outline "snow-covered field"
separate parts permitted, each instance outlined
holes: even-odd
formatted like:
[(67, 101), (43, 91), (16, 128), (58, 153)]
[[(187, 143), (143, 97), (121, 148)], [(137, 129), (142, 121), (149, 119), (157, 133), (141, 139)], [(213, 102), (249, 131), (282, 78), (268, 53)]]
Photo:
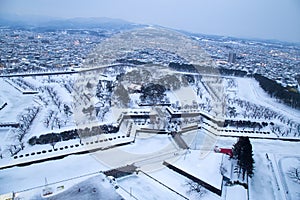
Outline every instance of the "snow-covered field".
[(280, 173), (284, 187), (287, 199), (299, 199), (300, 197), (300, 191), (299, 187), (300, 181), (299, 173), (300, 165), (300, 155), (296, 155), (298, 156), (283, 156), (277, 159), (278, 165), (280, 172)]
[(69, 156), (65, 158), (59, 160), (49, 161), (42, 163), (27, 166), (23, 167), (17, 167), (6, 169), (0, 171), (0, 177), (1, 182), (0, 193), (8, 193), (14, 191), (21, 191), (39, 186), (43, 186), (45, 183), (45, 177), (49, 184), (60, 181), (88, 174), (107, 170), (107, 168), (96, 160), (93, 156), (88, 154), (86, 155), (77, 155)]
[[(191, 150), (191, 151), (187, 153), (177, 161), (169, 164), (171, 164), (181, 170), (195, 177), (196, 177), (212, 186), (220, 190), (221, 190), (222, 185), (223, 177), (220, 171), (220, 169), (222, 162), (223, 155), (221, 154), (217, 154), (213, 152), (211, 152), (204, 156), (201, 154), (202, 152), (195, 150)], [(195, 163), (192, 166), (191, 163)]]
[(3, 108), (0, 112), (0, 122), (4, 123), (5, 122), (17, 122), (18, 115), (26, 108), (29, 107), (34, 104), (34, 95), (24, 95), (9, 84), (2, 78), (0, 78), (0, 97), (3, 101), (7, 102), (7, 106)]
[(0, 97), (0, 108), (5, 104), (4, 99), (3, 101)]
[[(188, 192), (189, 188), (188, 183), (190, 180), (187, 178), (167, 168), (163, 168), (163, 169), (151, 173), (151, 176), (162, 183), (168, 186), (177, 192), (191, 200), (194, 199), (199, 199), (199, 195), (195, 191), (191, 193)], [(221, 198), (217, 195), (203, 188), (203, 195), (200, 199), (207, 200), (216, 200)]]
[(123, 188), (128, 191), (134, 196), (138, 199), (185, 199), (183, 198), (172, 191), (156, 182), (148, 177), (141, 173), (140, 173), (136, 176), (131, 176), (125, 177), (117, 181), (118, 185), (119, 185)]
[(269, 107), (273, 110), (279, 113), (281, 113), (290, 118), (293, 120), (297, 120), (300, 118), (300, 114), (299, 110), (294, 109), (281, 103), (280, 103), (274, 99), (270, 98), (270, 96), (260, 87), (258, 82), (253, 78), (235, 78), (237, 82), (238, 86), (238, 89), (237, 96), (255, 104), (260, 105), (267, 107)]
[[(26, 108), (36, 106), (39, 110), (22, 140), (24, 148), (14, 155), (17, 159), (10, 158), (9, 148), (13, 150), (21, 146), (16, 138), (19, 128), (4, 127), (0, 128), (0, 153), (2, 158), (0, 164), (5, 164), (24, 160), (60, 155), (64, 152), (71, 153), (76, 151), (74, 145), (81, 142), (88, 143), (87, 147), (77, 147), (86, 150), (93, 150), (89, 147), (103, 147), (103, 149), (93, 153), (81, 155), (70, 155), (62, 159), (43, 162), (26, 166), (4, 169), (0, 171), (0, 194), (15, 191), (21, 191), (43, 185), (47, 177), (48, 184), (88, 174), (107, 170), (134, 163), (143, 172), (118, 179), (117, 182), (120, 187), (117, 192), (127, 199), (225, 199), (299, 199), (299, 184), (291, 179), (288, 173), (295, 164), (300, 165), (299, 158), (300, 147), (297, 142), (281, 141), (265, 139), (259, 139), (269, 137), (261, 134), (239, 132), (227, 134), (228, 138), (210, 134), (204, 129), (195, 130), (183, 133), (181, 137), (191, 149), (187, 150), (180, 149), (171, 135), (162, 134), (144, 133), (141, 128), (156, 129), (167, 129), (170, 116), (163, 106), (140, 108), (138, 104), (140, 100), (140, 93), (129, 93), (130, 101), (126, 107), (121, 106), (117, 98), (110, 104), (106, 98), (108, 91), (102, 91), (101, 98), (95, 96), (98, 80), (92, 80), (96, 76), (87, 77), (76, 77), (69, 75), (54, 76), (26, 77), (23, 81), (34, 86), (39, 93), (32, 95), (25, 95), (9, 84), (4, 79), (0, 77), (0, 102), (7, 102), (7, 106), (0, 111), (0, 123), (7, 122), (20, 122), (21, 117), (26, 115)], [(260, 123), (267, 121), (268, 125), (260, 130), (271, 133), (272, 138), (281, 137), (298, 139), (297, 130), (300, 112), (282, 104), (271, 98), (262, 90), (254, 79), (244, 78), (227, 77), (222, 80), (225, 84), (233, 80), (233, 86), (224, 88), (224, 100), (231, 100), (224, 103), (224, 108), (233, 107), (234, 113), (220, 118), (234, 120), (247, 120)], [(212, 151), (215, 146), (230, 148), (236, 141), (235, 136), (244, 135), (258, 137), (252, 141), (255, 164), (254, 178), (249, 179), (249, 192), (239, 185), (231, 186), (225, 186), (220, 172), (223, 156)], [(116, 124), (121, 115), (126, 111), (128, 115), (133, 113), (138, 114), (150, 112), (156, 116), (148, 119), (135, 119), (131, 118), (123, 120), (118, 133), (89, 137), (82, 140), (80, 138), (56, 143), (55, 147), (62, 150), (57, 152), (49, 151), (53, 148), (50, 144), (30, 146), (27, 141), (31, 137), (49, 133), (57, 133), (77, 128), (84, 128), (92, 122), (97, 125)], [(211, 116), (222, 115), (217, 109), (212, 108), (215, 104), (212, 90), (206, 91), (204, 84), (198, 82), (189, 87), (184, 86), (174, 91), (167, 91), (164, 100), (168, 100), (177, 112), (205, 112)], [(165, 161), (223, 191), (221, 197), (203, 188), (203, 196), (193, 192), (188, 193), (188, 178), (162, 165)], [(65, 182), (65, 188), (60, 197), (65, 199), (73, 197), (80, 187), (90, 188), (97, 183), (98, 178), (87, 177)], [(199, 116), (184, 118), (177, 120), (179, 130), (199, 123), (203, 127), (209, 129), (208, 125), (201, 124)], [(41, 189), (35, 189), (23, 193), (26, 200), (32, 197), (41, 198), (35, 194)], [(271, 132), (276, 129), (268, 122), (272, 122), (282, 130), (288, 130), (287, 135)], [(263, 117), (259, 118), (259, 109), (263, 109), (273, 115), (270, 119)], [(249, 127), (243, 128), (231, 126), (223, 127), (224, 131), (233, 129), (251, 131)], [(97, 116), (94, 108), (95, 104), (101, 105)], [(95, 142), (109, 137), (111, 141), (101, 143)], [(116, 77), (105, 77), (104, 81), (114, 81)], [(31, 153), (44, 151), (48, 152), (39, 156)], [(214, 85), (215, 78), (209, 77), (210, 85)], [(108, 192), (114, 199), (121, 197), (113, 193)], [(74, 81), (83, 81), (82, 85), (74, 85)], [(103, 190), (103, 185), (97, 185), (97, 190)], [(131, 143), (124, 146), (118, 146), (122, 142)], [(82, 191), (81, 196), (86, 199), (86, 193)], [(95, 195), (89, 199), (104, 197)], [(126, 82), (125, 89), (131, 83)], [(130, 138), (124, 136), (130, 132)], [(112, 146), (117, 146), (112, 149), (105, 149)], [(80, 94), (82, 87), (84, 95)], [(73, 91), (76, 86), (80, 89)], [(87, 85), (92, 88), (86, 90)]]
[(170, 144), (170, 138), (165, 136), (166, 135), (151, 134), (147, 134), (140, 132), (142, 133), (137, 133), (135, 143), (122, 147), (121, 149), (126, 152), (133, 154), (153, 154), (167, 148)]
[[(116, 193), (112, 185), (106, 177), (102, 174), (92, 174), (94, 175), (89, 175), (82, 177), (53, 184), (48, 184), (44, 186), (39, 188), (21, 192), (15, 194), (16, 197), (22, 199), (50, 199), (87, 199), (92, 200), (105, 199), (109, 199), (113, 200), (122, 199), (122, 197)], [(49, 191), (53, 194), (46, 195), (45, 191)]]
[(265, 155), (263, 154), (264, 153), (260, 154), (255, 153), (254, 155), (255, 163), (255, 174), (253, 178), (252, 178), (249, 186), (250, 190), (250, 198), (253, 199), (270, 199), (268, 200), (276, 199), (280, 199), (280, 192), (278, 189), (279, 186), (277, 182), (276, 183), (276, 178), (273, 171), (272, 170), (271, 163), (267, 160)]
[[(286, 174), (286, 170), (292, 167), (297, 167), (296, 162), (299, 157), (300, 147), (298, 142), (278, 141), (274, 140), (256, 139), (252, 139), (251, 142), (253, 147), (254, 161), (254, 174), (253, 178), (249, 179), (249, 195), (250, 199), (297, 199), (298, 197), (291, 198), (286, 194), (287, 188), (287, 183), (284, 182), (284, 180), (288, 181), (291, 185), (292, 189), (287, 192), (293, 195), (298, 194), (299, 188), (297, 184), (289, 179)], [(223, 146), (228, 147), (232, 144), (236, 142), (236, 138), (219, 138), (217, 142), (217, 146)], [(268, 156), (267, 158), (266, 153)]]

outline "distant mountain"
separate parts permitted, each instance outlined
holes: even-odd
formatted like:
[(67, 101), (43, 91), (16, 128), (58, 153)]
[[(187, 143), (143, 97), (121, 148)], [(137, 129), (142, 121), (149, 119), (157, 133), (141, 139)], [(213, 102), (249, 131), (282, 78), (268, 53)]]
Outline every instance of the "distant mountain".
[(0, 15), (0, 26), (4, 27), (17, 28), (28, 28), (33, 29), (31, 28), (46, 29), (85, 29), (96, 28), (114, 30), (130, 29), (133, 28), (143, 27), (145, 25), (137, 24), (118, 19), (104, 18), (76, 18), (66, 19), (56, 18), (41, 16), (37, 16), (33, 15), (33, 16), (28, 15), (24, 16), (14, 15)]
[(281, 41), (273, 39), (252, 38), (242, 38), (230, 36), (214, 35), (209, 34), (193, 33), (187, 31), (181, 30), (176, 30), (186, 35), (193, 37), (198, 37), (204, 39), (213, 39), (211, 40), (222, 42), (227, 41), (233, 41), (241, 43), (249, 44), (252, 43), (258, 45), (264, 45), (273, 46), (277, 48), (282, 48), (284, 44), (285, 48), (288, 46), (292, 46), (290, 47), (294, 49), (296, 48), (299, 49), (300, 47), (300, 43), (292, 42)]

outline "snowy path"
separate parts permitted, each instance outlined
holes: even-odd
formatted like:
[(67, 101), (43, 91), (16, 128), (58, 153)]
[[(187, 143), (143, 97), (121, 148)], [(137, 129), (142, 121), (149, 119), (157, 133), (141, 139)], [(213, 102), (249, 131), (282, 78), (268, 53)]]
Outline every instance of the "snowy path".
[(277, 190), (275, 189), (277, 195), (274, 196), (279, 199), (284, 199), (288, 200), (288, 199), (285, 194), (286, 188), (284, 187), (286, 187), (283, 183), (281, 177), (281, 173), (280, 175), (278, 167), (276, 157), (274, 154), (269, 154), (269, 160), (272, 172), (272, 176), (273, 175), (276, 182), (276, 186)]
[[(282, 189), (281, 191), (281, 195), (287, 200), (291, 200), (290, 194), (288, 188), (288, 187), (284, 179), (284, 175), (285, 176), (282, 170), (281, 164), (281, 160), (283, 159), (278, 160), (276, 156), (277, 155), (273, 155), (274, 159), (273, 157), (275, 165), (276, 173), (275, 173), (278, 178), (280, 184)], [(287, 155), (286, 157), (283, 158), (287, 158)], [(288, 157), (292, 157), (290, 156), (288, 156)], [(278, 164), (279, 162), (279, 166)]]

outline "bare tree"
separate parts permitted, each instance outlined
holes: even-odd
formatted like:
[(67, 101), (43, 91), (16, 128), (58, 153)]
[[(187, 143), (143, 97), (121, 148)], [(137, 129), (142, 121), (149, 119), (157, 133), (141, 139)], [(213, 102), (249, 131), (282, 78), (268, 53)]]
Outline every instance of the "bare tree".
[(1, 147), (0, 148), (0, 159), (4, 158), (3, 157), (3, 153)]
[(47, 128), (50, 126), (50, 123), (53, 116), (55, 112), (53, 110), (49, 110), (48, 115), (44, 120), (44, 123)]
[(297, 136), (300, 136), (300, 124), (298, 124), (297, 127)]
[(17, 145), (11, 145), (7, 148), (9, 152), (13, 155), (19, 151), (24, 149), (25, 145), (24, 144), (24, 139), (29, 130), (32, 123), (39, 111), (39, 107), (30, 107), (25, 109), (26, 112), (19, 116), (18, 115), (19, 123), (20, 124), (17, 130), (13, 131), (13, 136), (17, 139), (18, 145), (21, 147), (17, 148)]
[(60, 129), (63, 123), (63, 122), (57, 115), (53, 117), (53, 126), (58, 127)]
[(300, 184), (300, 167), (294, 167), (290, 169), (287, 173), (290, 178), (295, 182), (299, 184)]
[(20, 146), (21, 150), (23, 150), (25, 146), (24, 145), (24, 141), (23, 141), (25, 136), (27, 132), (28, 131), (25, 131), (21, 129), (19, 129), (19, 130), (15, 132), (15, 136), (18, 141), (18, 142)]
[(20, 150), (24, 150), (25, 147), (24, 142), (25, 141), (21, 141), (19, 142)]
[(188, 189), (186, 193), (189, 195), (194, 195), (199, 199), (205, 195), (206, 194), (206, 190), (199, 184), (191, 180), (187, 181), (185, 185), (189, 188)]
[(49, 116), (45, 118), (44, 120), (44, 124), (48, 129), (50, 122), (50, 120)]
[(11, 156), (13, 156), (19, 152), (20, 151), (19, 147), (18, 149), (16, 145), (8, 145), (6, 149), (10, 152)]

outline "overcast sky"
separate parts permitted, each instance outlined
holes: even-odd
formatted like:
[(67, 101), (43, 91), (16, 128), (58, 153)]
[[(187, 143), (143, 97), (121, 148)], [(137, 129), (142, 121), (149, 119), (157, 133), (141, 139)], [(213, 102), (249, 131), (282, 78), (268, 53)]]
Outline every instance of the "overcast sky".
[(300, 0), (0, 0), (0, 12), (2, 15), (6, 13), (22, 15), (26, 14), (35, 15), (43, 15), (67, 18), (80, 17), (106, 17), (123, 19), (129, 21), (138, 23), (153, 24), (200, 33), (241, 37), (273, 39), (288, 41), (300, 42)]

